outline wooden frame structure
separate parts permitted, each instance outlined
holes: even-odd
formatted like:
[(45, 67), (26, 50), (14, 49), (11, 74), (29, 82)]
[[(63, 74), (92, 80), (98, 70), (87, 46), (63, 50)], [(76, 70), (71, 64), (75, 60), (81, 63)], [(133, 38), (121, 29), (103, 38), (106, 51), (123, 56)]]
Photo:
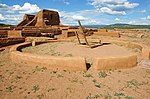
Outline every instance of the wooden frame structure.
[[(85, 44), (91, 48), (94, 48), (102, 45), (101, 40), (96, 44), (90, 44), (87, 39), (86, 36), (87, 31), (85, 29), (81, 24), (81, 23), (78, 19), (78, 23), (80, 27), (81, 31), (80, 33), (83, 35), (84, 39), (85, 40)], [(78, 32), (74, 32), (76, 33), (76, 36), (80, 45), (81, 43), (83, 46), (84, 43), (82, 43), (81, 42)]]

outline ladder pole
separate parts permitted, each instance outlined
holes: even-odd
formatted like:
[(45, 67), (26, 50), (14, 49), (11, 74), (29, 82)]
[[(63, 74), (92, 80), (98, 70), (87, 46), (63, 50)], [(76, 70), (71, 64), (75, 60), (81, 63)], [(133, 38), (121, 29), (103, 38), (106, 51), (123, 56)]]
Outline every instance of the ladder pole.
[(81, 44), (78, 33), (77, 32), (76, 30), (75, 33), (77, 37), (79, 44)]
[(89, 44), (86, 38), (86, 36), (83, 26), (82, 26), (80, 21), (78, 20), (79, 25), (81, 28), (83, 34), (84, 40), (85, 38), (86, 45), (90, 46), (89, 45)]

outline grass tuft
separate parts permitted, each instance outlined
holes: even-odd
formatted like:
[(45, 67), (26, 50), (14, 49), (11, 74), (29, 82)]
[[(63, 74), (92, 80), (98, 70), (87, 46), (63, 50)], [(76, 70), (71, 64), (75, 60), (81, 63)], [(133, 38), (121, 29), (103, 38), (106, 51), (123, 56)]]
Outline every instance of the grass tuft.
[(32, 91), (36, 92), (37, 91), (40, 89), (39, 86), (40, 85), (35, 85), (32, 87)]

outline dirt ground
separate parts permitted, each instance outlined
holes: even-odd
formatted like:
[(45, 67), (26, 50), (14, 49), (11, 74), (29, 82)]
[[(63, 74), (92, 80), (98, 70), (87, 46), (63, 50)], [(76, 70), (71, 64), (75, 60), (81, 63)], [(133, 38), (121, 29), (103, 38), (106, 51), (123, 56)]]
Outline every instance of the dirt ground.
[[(144, 60), (139, 58), (137, 66), (133, 68), (125, 69), (121, 69), (113, 70), (111, 69), (103, 71), (98, 71), (90, 69), (86, 72), (79, 71), (57, 70), (56, 71), (50, 70), (43, 66), (31, 66), (16, 64), (12, 62), (11, 61), (9, 57), (9, 51), (10, 47), (6, 47), (4, 51), (0, 51), (0, 99), (149, 99), (150, 95), (150, 60)], [(126, 37), (121, 37), (123, 38), (118, 38), (118, 40), (127, 40), (131, 41), (139, 38), (130, 39), (132, 38)], [(99, 38), (103, 40), (104, 42), (105, 38), (111, 39), (115, 39), (117, 38), (101, 37), (95, 37), (93, 36), (89, 38)], [(148, 45), (149, 40), (148, 42), (144, 42)], [(73, 40), (76, 38), (70, 38)], [(142, 42), (142, 40), (138, 41)]]

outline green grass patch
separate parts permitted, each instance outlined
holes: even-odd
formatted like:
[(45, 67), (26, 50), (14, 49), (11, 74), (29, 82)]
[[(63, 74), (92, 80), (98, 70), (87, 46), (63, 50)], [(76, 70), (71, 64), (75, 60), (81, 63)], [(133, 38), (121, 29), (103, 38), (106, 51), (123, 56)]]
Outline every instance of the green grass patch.
[(106, 72), (105, 71), (101, 71), (97, 74), (99, 74), (99, 78), (104, 78), (108, 76)]
[(115, 96), (119, 99), (122, 99), (120, 98), (126, 95), (123, 93), (115, 93), (114, 96)]
[(39, 85), (36, 85), (32, 86), (32, 91), (35, 92), (39, 90), (39, 88), (40, 90)]
[(32, 73), (39, 72), (43, 72), (48, 69), (46, 67), (42, 67), (36, 66), (32, 71)]
[(92, 78), (93, 77), (92, 74), (85, 74), (87, 73), (83, 74), (83, 77), (89, 77), (87, 78), (91, 77)]

